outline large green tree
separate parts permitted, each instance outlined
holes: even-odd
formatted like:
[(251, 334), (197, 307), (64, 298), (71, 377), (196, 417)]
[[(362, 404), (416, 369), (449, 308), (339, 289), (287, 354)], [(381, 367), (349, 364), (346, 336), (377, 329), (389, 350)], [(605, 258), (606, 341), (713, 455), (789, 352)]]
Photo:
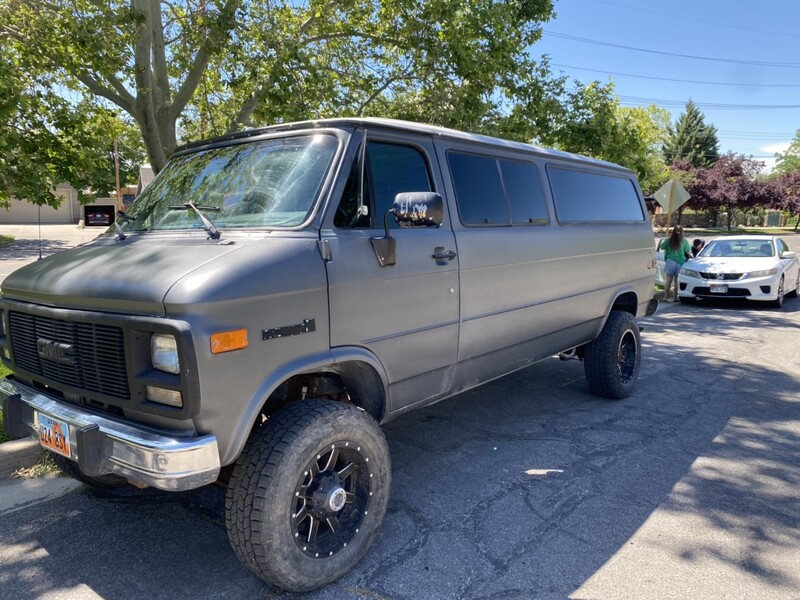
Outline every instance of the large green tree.
[(529, 47), (541, 37), (541, 24), (553, 15), (552, 0), (511, 0), (506, 2), (431, 0), (131, 0), (0, 0), (0, 36), (34, 67), (59, 80), (66, 88), (106, 101), (130, 116), (140, 129), (149, 160), (158, 172), (178, 143), (180, 131), (185, 139), (220, 133), (267, 122), (352, 114), (391, 113), (390, 106), (399, 99), (409, 99), (406, 113), (473, 128), (510, 98), (537, 96), (541, 68), (530, 59)]
[(685, 112), (680, 115), (674, 126), (670, 125), (668, 131), (668, 135), (663, 147), (663, 154), (668, 165), (684, 159), (696, 167), (711, 167), (719, 158), (719, 143), (716, 127), (705, 123), (705, 116), (691, 100), (687, 102)]

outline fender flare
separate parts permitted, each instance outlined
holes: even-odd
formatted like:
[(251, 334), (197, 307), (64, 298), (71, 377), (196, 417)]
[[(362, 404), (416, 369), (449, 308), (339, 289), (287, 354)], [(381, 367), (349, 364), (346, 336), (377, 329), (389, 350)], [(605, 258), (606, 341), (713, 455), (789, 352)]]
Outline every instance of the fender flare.
[(283, 382), (292, 377), (306, 373), (321, 372), (337, 373), (337, 366), (354, 361), (368, 364), (379, 375), (386, 400), (385, 405), (388, 405), (388, 381), (384, 367), (374, 354), (361, 347), (340, 347), (300, 358), (281, 365), (271, 371), (247, 404), (231, 433), (230, 442), (224, 455), (220, 457), (222, 466), (233, 463), (241, 453), (261, 411), (271, 395)]

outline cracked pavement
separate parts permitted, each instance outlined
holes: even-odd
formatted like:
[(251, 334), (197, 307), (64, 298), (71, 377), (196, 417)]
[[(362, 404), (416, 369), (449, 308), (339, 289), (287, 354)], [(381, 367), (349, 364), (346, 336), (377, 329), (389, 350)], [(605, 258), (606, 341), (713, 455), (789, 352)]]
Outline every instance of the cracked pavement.
[[(623, 401), (601, 401), (588, 393), (581, 362), (552, 359), (427, 408), (403, 416), (385, 426), (393, 460), (393, 486), (387, 516), (372, 548), (352, 572), (334, 584), (303, 597), (313, 600), (366, 599), (490, 599), (797, 598), (800, 587), (800, 299), (788, 299), (781, 311), (746, 304), (663, 305), (655, 316), (643, 320), (643, 362), (635, 395)], [(82, 488), (56, 500), (0, 517), (0, 587), (4, 598), (290, 598), (295, 596), (267, 588), (237, 562), (225, 534), (223, 491), (211, 487), (180, 494), (131, 489), (110, 493)]]

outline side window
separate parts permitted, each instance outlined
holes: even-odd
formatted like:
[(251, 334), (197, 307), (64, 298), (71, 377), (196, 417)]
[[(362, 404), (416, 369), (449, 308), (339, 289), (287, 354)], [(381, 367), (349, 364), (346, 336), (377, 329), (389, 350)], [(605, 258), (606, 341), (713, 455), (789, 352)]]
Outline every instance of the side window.
[(785, 252), (789, 251), (789, 247), (788, 246), (783, 239), (778, 239), (778, 252), (779, 256), (783, 254)]
[(626, 178), (551, 166), (547, 170), (559, 222), (626, 221), (644, 221), (644, 214), (633, 181)]
[(504, 159), (500, 159), (499, 162), (508, 202), (512, 223), (517, 224), (531, 223), (536, 224), (545, 224), (549, 221), (539, 173), (535, 165), (531, 163)]
[[(368, 216), (358, 216), (358, 201), (361, 188), (360, 181), (360, 165), (358, 160), (354, 161), (345, 189), (334, 219), (334, 225), (338, 227), (382, 227), (384, 214), (392, 207), (396, 194), (404, 192), (434, 191), (425, 157), (416, 147), (406, 145), (374, 141), (368, 141), (366, 156), (364, 191), (364, 203), (368, 208)], [(390, 218), (390, 225), (394, 224)]]
[(467, 225), (501, 224), (508, 225), (510, 220), (503, 187), (496, 159), (492, 157), (474, 155), (457, 152), (448, 152), (448, 160), (455, 190), (457, 204), (461, 222)]

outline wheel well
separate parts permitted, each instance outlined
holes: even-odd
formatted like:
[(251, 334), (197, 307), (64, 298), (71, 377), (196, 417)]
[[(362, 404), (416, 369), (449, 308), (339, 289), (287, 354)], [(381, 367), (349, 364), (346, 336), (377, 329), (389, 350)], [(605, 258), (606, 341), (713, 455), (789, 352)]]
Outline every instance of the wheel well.
[(633, 292), (626, 292), (616, 298), (612, 306), (611, 311), (615, 310), (627, 312), (631, 314), (635, 317), (637, 316), (638, 301), (636, 294)]
[(329, 370), (297, 374), (282, 382), (269, 397), (261, 413), (266, 416), (272, 413), (278, 408), (288, 403), (299, 400), (321, 398), (350, 403), (364, 410), (379, 422), (383, 419), (386, 401), (384, 386), (378, 373), (367, 363), (356, 361), (350, 361), (330, 366)]

